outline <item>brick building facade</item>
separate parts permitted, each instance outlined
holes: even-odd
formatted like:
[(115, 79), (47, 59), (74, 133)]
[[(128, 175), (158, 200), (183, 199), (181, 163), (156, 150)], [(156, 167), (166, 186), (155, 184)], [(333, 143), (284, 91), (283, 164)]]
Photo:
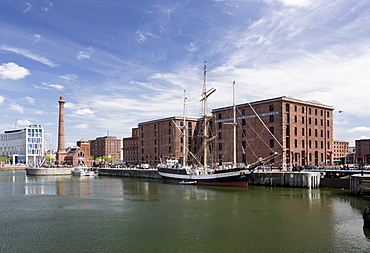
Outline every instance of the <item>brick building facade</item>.
[[(145, 164), (156, 165), (169, 158), (177, 159), (181, 161), (183, 158), (183, 140), (182, 135), (184, 120), (183, 122), (183, 117), (172, 117), (143, 122), (139, 123), (137, 130), (133, 129), (131, 138), (123, 138), (123, 151), (124, 161), (127, 163)], [(192, 149), (194, 133), (197, 123), (197, 119), (191, 118), (186, 118), (186, 140), (189, 151)]]
[[(272, 166), (283, 166), (285, 169), (295, 164), (299, 166), (325, 164), (333, 160), (332, 150), (333, 140), (333, 108), (322, 104), (316, 101), (304, 101), (283, 96), (275, 98), (237, 105), (237, 117), (238, 121), (237, 130), (237, 162), (251, 163), (260, 157), (266, 157), (275, 151), (282, 153), (273, 162)], [(232, 137), (231, 125), (226, 123), (232, 122), (232, 107), (215, 108), (211, 111), (214, 115), (214, 124), (213, 128), (218, 138), (215, 139), (213, 152), (220, 162), (231, 161), (232, 157), (231, 143)]]
[(347, 163), (347, 157), (349, 154), (349, 142), (347, 141), (342, 141), (334, 140), (333, 143), (333, 160), (335, 164), (343, 164)]
[(67, 149), (66, 154), (64, 158), (64, 164), (72, 166), (77, 166), (81, 164), (86, 165), (84, 166), (91, 167), (93, 164), (93, 160), (91, 160), (90, 155), (90, 143), (88, 140), (82, 139), (78, 141), (77, 142), (77, 146), (73, 147)]
[(132, 131), (131, 137), (123, 138), (122, 143), (123, 157), (123, 161), (127, 164), (140, 164), (138, 148), (139, 150), (139, 139), (138, 128), (133, 128)]
[(95, 159), (98, 157), (112, 157), (117, 161), (121, 161), (121, 139), (117, 139), (116, 137), (112, 136), (105, 136), (103, 137), (99, 137), (94, 140), (90, 140), (90, 153), (94, 158)]
[[(287, 168), (293, 165), (303, 166), (307, 165), (330, 164), (333, 160), (333, 107), (322, 104), (316, 101), (304, 101), (287, 97), (275, 98), (237, 105), (237, 163), (250, 163), (255, 161), (260, 157), (266, 157), (276, 151), (282, 154), (273, 160), (271, 166), (280, 166)], [(157, 165), (161, 159), (170, 158), (182, 159), (182, 144), (181, 133), (176, 126), (182, 126), (183, 117), (170, 117), (146, 122), (138, 123), (137, 132), (133, 130), (133, 136), (123, 139), (123, 148), (124, 160), (130, 162), (147, 163), (151, 165)], [(218, 136), (210, 144), (210, 163), (224, 163), (231, 162), (233, 157), (232, 140), (232, 106), (212, 109), (211, 132), (212, 136)], [(202, 133), (202, 119), (187, 118), (187, 142), (188, 150), (195, 154), (201, 150), (202, 137), (198, 136)]]
[(360, 140), (355, 140), (355, 155), (356, 155), (355, 159), (355, 163), (360, 164), (370, 164), (370, 139), (362, 139)]

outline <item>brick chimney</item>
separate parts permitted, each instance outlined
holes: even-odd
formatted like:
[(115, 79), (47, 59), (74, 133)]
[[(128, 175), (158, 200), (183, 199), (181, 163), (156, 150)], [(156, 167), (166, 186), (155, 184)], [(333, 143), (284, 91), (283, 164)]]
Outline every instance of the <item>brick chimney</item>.
[(60, 96), (60, 100), (58, 101), (59, 105), (59, 119), (58, 138), (58, 149), (56, 159), (58, 164), (63, 164), (65, 156), (66, 156), (65, 143), (65, 139), (64, 120), (64, 106), (65, 102), (64, 100), (64, 96)]

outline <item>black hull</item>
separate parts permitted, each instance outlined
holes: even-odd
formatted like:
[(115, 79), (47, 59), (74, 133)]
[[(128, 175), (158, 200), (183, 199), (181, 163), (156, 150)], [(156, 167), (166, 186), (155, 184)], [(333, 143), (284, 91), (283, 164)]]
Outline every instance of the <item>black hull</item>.
[(239, 187), (247, 187), (249, 180), (250, 176), (250, 172), (242, 170), (235, 171), (231, 171), (224, 173), (220, 173), (208, 175), (187, 175), (181, 172), (181, 170), (171, 173), (167, 169), (164, 173), (164, 171), (159, 170), (159, 173), (165, 182), (169, 183), (182, 184), (191, 183), (199, 185), (212, 186), (216, 186)]

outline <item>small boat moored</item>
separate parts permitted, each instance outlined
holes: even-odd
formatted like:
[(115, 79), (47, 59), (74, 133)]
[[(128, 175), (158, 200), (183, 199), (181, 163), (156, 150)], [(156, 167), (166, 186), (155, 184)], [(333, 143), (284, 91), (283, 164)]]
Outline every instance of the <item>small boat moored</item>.
[(78, 166), (73, 168), (73, 170), (71, 172), (72, 175), (75, 176), (93, 176), (97, 175), (97, 172), (93, 171), (91, 168), (84, 166), (80, 166), (80, 165)]
[(180, 181), (179, 184), (188, 185), (193, 185), (197, 184), (197, 181)]

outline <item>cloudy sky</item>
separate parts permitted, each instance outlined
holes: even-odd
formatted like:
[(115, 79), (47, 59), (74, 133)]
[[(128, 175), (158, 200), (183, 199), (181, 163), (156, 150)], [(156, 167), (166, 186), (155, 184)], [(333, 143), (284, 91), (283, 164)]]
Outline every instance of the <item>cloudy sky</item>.
[(352, 145), (356, 139), (370, 137), (370, 1), (332, 0), (150, 0), (142, 1), (120, 0), (33, 0), (29, 1), (13, 0), (0, 0), (0, 132), (21, 128), (31, 124), (40, 124), (53, 136), (54, 148), (56, 144), (59, 96), (64, 96), (66, 103), (66, 146), (73, 146), (80, 138), (91, 139), (109, 134), (120, 138), (130, 136), (132, 128), (140, 122), (182, 114), (183, 89), (187, 89), (188, 105), (188, 116), (199, 117), (201, 109), (199, 100), (203, 81), (203, 63), (207, 61), (208, 85), (218, 90), (209, 99), (209, 108), (232, 105), (231, 83), (235, 80), (238, 88), (237, 103), (242, 103), (282, 96), (287, 96), (305, 100), (315, 100), (334, 107), (335, 139), (349, 141)]

